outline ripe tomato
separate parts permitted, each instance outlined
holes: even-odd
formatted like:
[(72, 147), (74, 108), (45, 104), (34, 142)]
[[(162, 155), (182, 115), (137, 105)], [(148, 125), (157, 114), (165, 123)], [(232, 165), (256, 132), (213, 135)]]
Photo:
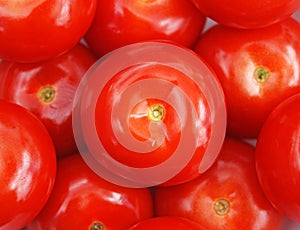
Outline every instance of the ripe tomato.
[(198, 56), (187, 48), (164, 42), (143, 42), (133, 44), (117, 49), (95, 64), (86, 75), (76, 94), (73, 118), (73, 125), (76, 141), (85, 160), (101, 177), (123, 186), (136, 187), (146, 187), (161, 184), (167, 185), (182, 183), (198, 176), (209, 168), (218, 154), (224, 139), (226, 126), (226, 110), (222, 89), (214, 74)]
[(60, 54), (66, 51), (78, 43), (87, 31), (91, 24), (95, 14), (97, 0), (32, 0), (28, 1), (0, 1), (0, 58), (11, 61), (22, 62), (35, 62), (51, 58)]
[(170, 187), (157, 187), (155, 191), (155, 211), (158, 216), (168, 215), (185, 217), (197, 222), (206, 229), (213, 230), (228, 229), (232, 230), (249, 229), (271, 230), (280, 229), (284, 217), (278, 214), (266, 198), (263, 193), (259, 184), (255, 168), (254, 148), (252, 145), (236, 140), (227, 138), (224, 143), (222, 150), (215, 163), (211, 168), (195, 180), (183, 184)]
[(225, 2), (222, 0), (192, 0), (201, 12), (205, 15), (220, 23), (233, 27), (253, 29), (254, 28), (264, 27), (282, 21), (291, 15), (299, 9), (300, 5), (300, 0), (274, 0), (270, 1), (256, 0), (247, 1), (241, 0), (228, 0)]
[(0, 230), (20, 229), (30, 222), (40, 211), (49, 197), (53, 187), (56, 173), (56, 158), (54, 146), (50, 137), (46, 129), (38, 119), (31, 113), (19, 105), (13, 104), (0, 99), (0, 193)]
[(149, 189), (145, 188), (138, 189), (126, 188), (112, 184), (98, 177), (85, 163), (79, 154), (75, 154), (70, 156), (63, 158), (58, 161), (57, 177), (55, 183), (53, 191), (45, 207), (35, 220), (27, 226), (27, 230), (43, 230), (54, 229), (58, 230), (71, 229), (88, 229), (92, 230), (105, 229), (122, 229), (126, 230), (133, 225), (145, 219), (153, 217), (153, 210), (152, 197)]
[(279, 212), (291, 219), (300, 222), (300, 137), (300, 94), (292, 96), (281, 103), (274, 109), (264, 124), (258, 139), (256, 149), (256, 164), (259, 180), (264, 191), (267, 197)]
[(215, 26), (205, 33), (198, 42), (194, 50), (209, 63), (216, 73), (222, 85), (226, 99), (228, 116), (228, 132), (230, 135), (249, 138), (256, 138), (265, 119), (275, 106), (287, 97), (300, 91), (300, 77), (299, 73), (300, 57), (300, 24), (291, 18), (281, 23), (261, 29), (249, 30), (234, 29), (219, 25)]
[(163, 230), (169, 229), (176, 230), (205, 230), (199, 224), (188, 219), (180, 217), (170, 216), (166, 216), (162, 217), (155, 217), (145, 220), (142, 221), (129, 228), (129, 230), (154, 230), (152, 229)]
[(205, 18), (190, 1), (184, 0), (154, 1), (113, 0), (98, 0), (96, 14), (93, 23), (85, 37), (88, 44), (100, 57), (115, 49), (128, 44), (150, 40), (170, 40), (186, 46), (191, 47), (195, 43), (203, 28), (205, 23)]
[(48, 130), (54, 142), (58, 156), (63, 156), (77, 151), (77, 149), (73, 134), (72, 125), (72, 109), (74, 96), (78, 86), (84, 74), (97, 59), (92, 55), (88, 49), (81, 45), (77, 45), (65, 54), (44, 62), (34, 63), (19, 63), (4, 61), (0, 64), (0, 76), (1, 80), (0, 89), (0, 97), (23, 106), (34, 113), (43, 123)]

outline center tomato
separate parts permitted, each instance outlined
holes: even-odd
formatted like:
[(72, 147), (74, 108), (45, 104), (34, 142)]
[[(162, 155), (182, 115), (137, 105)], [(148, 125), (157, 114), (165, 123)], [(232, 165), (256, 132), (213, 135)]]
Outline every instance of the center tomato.
[[(199, 122), (198, 126), (195, 125), (194, 130), (190, 130), (189, 134), (197, 139), (196, 158), (195, 162), (200, 162), (205, 150), (211, 135), (211, 112), (207, 100), (195, 82), (181, 72), (173, 68), (164, 65), (154, 64), (147, 64), (130, 67), (122, 71), (113, 77), (104, 87), (97, 101), (95, 115), (97, 118), (95, 123), (98, 135), (105, 148), (112, 157), (123, 164), (133, 167), (152, 167), (165, 161), (178, 149), (183, 134), (184, 124), (189, 119), (192, 121), (191, 126)], [(190, 100), (178, 100), (178, 96), (188, 95)], [(139, 98), (136, 104), (132, 107), (132, 102), (135, 98)], [(129, 126), (130, 133), (126, 134), (126, 126)], [(113, 112), (125, 115), (118, 117)], [(129, 134), (133, 135), (138, 142), (131, 138)], [(114, 110), (113, 106), (118, 107), (118, 111)], [(142, 89), (142, 84), (148, 88)], [(187, 109), (191, 110), (188, 116)], [(194, 143), (191, 139), (189, 143)], [(123, 95), (121, 97), (114, 95)], [(139, 146), (141, 142), (143, 145)]]
[(214, 74), (198, 55), (187, 49), (173, 44), (162, 42), (144, 42), (126, 46), (116, 50), (104, 57), (91, 68), (80, 86), (76, 96), (73, 118), (73, 127), (77, 143), (82, 154), (87, 163), (101, 176), (115, 183), (125, 186), (138, 187), (142, 186), (167, 185), (182, 183), (194, 178), (208, 169), (215, 159), (224, 140), (226, 125), (226, 115), (225, 104), (222, 90)]

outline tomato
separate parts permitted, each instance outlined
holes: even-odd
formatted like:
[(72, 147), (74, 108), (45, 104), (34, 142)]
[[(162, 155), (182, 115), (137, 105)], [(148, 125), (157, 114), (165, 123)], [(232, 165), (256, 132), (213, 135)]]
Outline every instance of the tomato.
[(175, 230), (205, 230), (201, 226), (197, 224), (197, 223), (185, 218), (172, 216), (166, 216), (162, 217), (154, 217), (140, 222), (128, 229), (131, 230), (151, 230), (155, 229), (160, 230), (170, 229)]
[(49, 197), (53, 187), (56, 173), (56, 158), (54, 146), (50, 136), (46, 129), (38, 119), (32, 113), (20, 106), (0, 99), (0, 193), (0, 230), (20, 229), (32, 220), (41, 210)]
[(269, 116), (264, 124), (259, 136), (256, 147), (256, 163), (257, 171), (260, 183), (267, 197), (278, 211), (289, 218), (294, 220), (300, 222), (300, 166), (299, 162), (300, 156), (300, 109), (299, 105), (300, 101), (300, 94), (297, 94), (286, 99), (275, 108)]
[(265, 27), (284, 20), (295, 12), (300, 8), (300, 0), (275, 0), (271, 1), (255, 0), (248, 1), (238, 0), (228, 0), (225, 2), (222, 0), (192, 0), (201, 12), (205, 15), (222, 24), (233, 27), (249, 29)]
[(154, 1), (113, 0), (98, 0), (98, 3), (95, 18), (85, 38), (90, 47), (100, 56), (101, 56), (119, 47), (137, 42), (141, 42), (151, 40), (170, 40), (185, 46), (190, 47), (193, 45), (203, 29), (205, 22), (205, 18), (190, 1), (184, 0)]
[(33, 230), (43, 229), (41, 230), (54, 229), (58, 230), (67, 228), (70, 229), (88, 229), (92, 230), (103, 229), (122, 229), (126, 230), (137, 222), (153, 217), (153, 208), (152, 197), (149, 189), (145, 188), (135, 189), (122, 187), (108, 182), (97, 176), (85, 163), (79, 154), (75, 154), (61, 159), (58, 162), (57, 176), (53, 191), (45, 207), (35, 220), (27, 226), (27, 230), (35, 229)]
[(19, 63), (4, 61), (0, 64), (0, 76), (1, 80), (0, 89), (0, 97), (23, 106), (34, 113), (43, 123), (48, 130), (54, 142), (58, 156), (64, 156), (78, 151), (75, 142), (72, 127), (72, 109), (74, 96), (78, 86), (84, 74), (96, 60), (89, 50), (82, 45), (79, 44), (64, 54), (50, 60), (44, 62), (34, 63)]
[(219, 25), (215, 26), (205, 33), (199, 40), (195, 50), (200, 56), (204, 58), (215, 71), (224, 91), (227, 106), (228, 118), (228, 135), (250, 138), (256, 138), (265, 119), (275, 106), (287, 97), (300, 91), (300, 77), (299, 73), (300, 55), (300, 24), (291, 18), (281, 23), (261, 29), (249, 30), (234, 29)]
[(255, 150), (253, 146), (247, 143), (238, 140), (226, 138), (222, 150), (214, 164), (210, 169), (200, 176), (192, 181), (183, 184), (170, 187), (156, 187), (154, 197), (156, 215), (161, 216), (168, 215), (185, 217), (197, 222), (206, 229), (212, 230), (229, 229), (233, 230), (248, 229), (273, 230), (280, 229), (283, 218), (272, 206), (263, 194), (256, 174), (254, 154)]
[(90, 167), (101, 176), (112, 182), (123, 186), (136, 187), (145, 187), (159, 185), (168, 185), (182, 183), (192, 179), (207, 170), (215, 159), (224, 140), (226, 125), (226, 111), (223, 93), (215, 75), (199, 57), (187, 48), (164, 42), (143, 42), (133, 44), (117, 49), (95, 64), (87, 73), (76, 94), (73, 116), (73, 126), (75, 138), (83, 157)]
[(78, 43), (87, 31), (91, 24), (95, 14), (97, 0), (41, 0), (19, 1), (0, 1), (0, 54), (0, 58), (11, 61), (22, 62), (36, 62), (48, 59), (63, 53)]

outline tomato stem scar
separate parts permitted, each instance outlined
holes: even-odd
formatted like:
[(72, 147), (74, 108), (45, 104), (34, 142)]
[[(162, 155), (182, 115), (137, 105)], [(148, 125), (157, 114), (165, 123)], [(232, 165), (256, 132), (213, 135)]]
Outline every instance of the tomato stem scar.
[(223, 198), (222, 198), (215, 200), (213, 206), (214, 210), (216, 213), (217, 214), (221, 216), (225, 216), (227, 213), (228, 215), (228, 213), (230, 209), (230, 205), (229, 201)]
[(166, 111), (163, 105), (159, 104), (155, 104), (151, 105), (148, 109), (148, 118), (152, 121), (158, 122), (164, 119)]
[(89, 229), (90, 230), (105, 230), (105, 228), (103, 224), (100, 222), (97, 221), (93, 222)]
[(263, 67), (258, 67), (257, 69), (256, 67), (255, 74), (255, 78), (258, 83), (262, 83), (266, 82), (269, 77), (269, 72), (267, 68)]
[(47, 104), (51, 103), (55, 98), (56, 94), (56, 93), (55, 89), (51, 86), (43, 86), (45, 87), (41, 87), (38, 92), (39, 99), (43, 102)]

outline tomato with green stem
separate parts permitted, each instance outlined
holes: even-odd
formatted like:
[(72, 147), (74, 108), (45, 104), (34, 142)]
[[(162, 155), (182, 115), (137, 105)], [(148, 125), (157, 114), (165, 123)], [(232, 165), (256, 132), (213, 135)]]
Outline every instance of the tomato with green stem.
[(218, 154), (224, 139), (226, 127), (226, 109), (222, 89), (213, 71), (191, 50), (173, 43), (172, 42), (141, 42), (122, 47), (112, 52), (101, 59), (86, 73), (85, 78), (80, 85), (76, 94), (73, 113), (73, 129), (80, 152), (87, 163), (99, 176), (119, 185), (133, 187), (146, 187), (158, 185), (167, 185), (183, 183), (196, 177), (207, 170), (212, 164)]
[(47, 203), (37, 217), (27, 226), (27, 230), (45, 230), (50, 229), (65, 230), (66, 226), (70, 229), (86, 229), (90, 230), (109, 229), (122, 229), (126, 230), (133, 225), (145, 219), (153, 217), (153, 206), (151, 193), (148, 188), (135, 189), (122, 187), (111, 183), (104, 180), (94, 173), (85, 163), (79, 154), (75, 154), (61, 159), (58, 162), (57, 175), (53, 191)]
[(85, 73), (96, 60), (95, 56), (85, 47), (78, 43), (76, 46), (64, 54), (47, 61), (35, 63), (20, 63), (5, 61), (0, 62), (0, 76), (1, 80), (0, 89), (0, 98), (2, 98), (18, 104), (26, 108), (31, 111), (41, 120), (48, 130), (52, 138), (56, 148), (57, 156), (64, 156), (77, 152), (77, 147), (74, 138), (72, 127), (72, 116), (73, 100), (78, 86)]
[(262, 125), (268, 115), (276, 105), (286, 98), (296, 93), (300, 92), (300, 77), (299, 73), (300, 57), (300, 23), (291, 18), (280, 23), (265, 28), (249, 30), (231, 28), (220, 25), (215, 25), (200, 38), (194, 50), (209, 63), (215, 72), (223, 88), (226, 100), (228, 117), (227, 130), (229, 135), (247, 138), (257, 138)]
[(218, 157), (213, 166), (197, 178), (189, 182), (179, 185), (168, 187), (156, 187), (154, 195), (155, 212), (157, 216), (164, 216), (168, 215), (185, 217), (198, 223), (206, 229), (215, 230), (225, 229), (238, 230), (242, 229), (249, 230), (253, 229), (270, 230), (280, 229), (283, 221), (283, 216), (278, 213), (264, 195), (257, 178), (254, 153), (255, 149), (252, 145), (238, 140), (227, 138)]

